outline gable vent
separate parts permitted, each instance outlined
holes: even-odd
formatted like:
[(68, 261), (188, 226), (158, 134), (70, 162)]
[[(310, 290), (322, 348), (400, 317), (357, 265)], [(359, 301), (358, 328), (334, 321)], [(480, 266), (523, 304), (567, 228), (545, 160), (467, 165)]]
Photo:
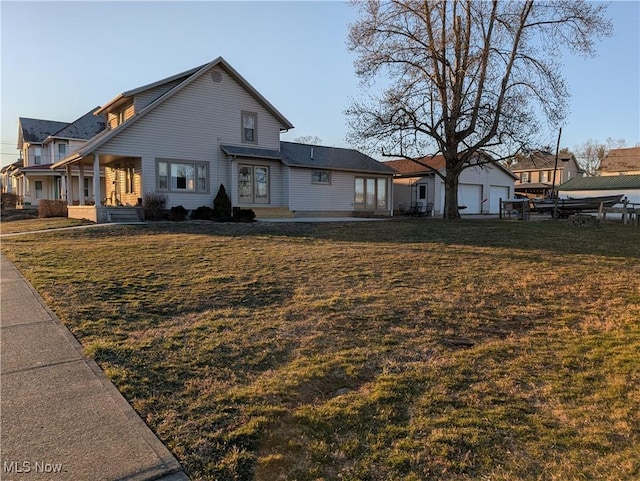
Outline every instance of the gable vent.
[(222, 75), (220, 71), (214, 70), (211, 74), (211, 79), (216, 83), (220, 83), (222, 80)]

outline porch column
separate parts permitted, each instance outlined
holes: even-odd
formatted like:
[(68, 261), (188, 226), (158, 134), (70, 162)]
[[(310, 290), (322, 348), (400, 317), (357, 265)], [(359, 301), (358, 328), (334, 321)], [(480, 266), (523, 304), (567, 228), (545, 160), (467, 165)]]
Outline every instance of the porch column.
[(84, 185), (84, 167), (79, 162), (79, 169), (78, 173), (79, 183), (79, 205), (83, 206), (84, 204), (85, 206)]
[(67, 164), (65, 167), (65, 175), (63, 179), (63, 192), (66, 197), (66, 201), (68, 206), (73, 205), (73, 196), (71, 170), (71, 165)]
[(93, 172), (93, 190), (95, 202), (95, 206), (100, 206), (102, 197), (100, 190), (100, 174), (99, 155), (94, 153)]
[(31, 203), (29, 188), (29, 183), (28, 179), (26, 175), (24, 175), (23, 178), (23, 205), (25, 205), (28, 201), (30, 205)]

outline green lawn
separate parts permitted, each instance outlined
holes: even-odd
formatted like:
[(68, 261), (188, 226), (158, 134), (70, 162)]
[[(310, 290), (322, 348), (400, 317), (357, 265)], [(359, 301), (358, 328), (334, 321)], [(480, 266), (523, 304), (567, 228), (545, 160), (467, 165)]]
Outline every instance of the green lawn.
[(32, 283), (156, 433), (168, 445), (194, 480), (527, 480), (640, 479), (640, 228), (616, 224), (579, 228), (560, 222), (441, 221), (423, 219), (367, 223), (321, 224), (230, 224), (184, 223), (77, 230), (2, 239), (2, 250)]

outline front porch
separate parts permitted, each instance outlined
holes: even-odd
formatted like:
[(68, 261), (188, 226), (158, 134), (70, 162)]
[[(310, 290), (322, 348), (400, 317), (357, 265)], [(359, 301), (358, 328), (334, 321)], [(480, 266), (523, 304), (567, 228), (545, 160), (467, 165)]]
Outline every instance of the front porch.
[[(85, 157), (79, 158), (65, 165), (68, 174), (74, 166), (78, 166), (79, 173), (83, 173), (86, 167), (91, 167), (93, 171), (93, 197), (90, 201), (81, 196), (77, 201), (68, 196), (68, 216), (72, 218), (85, 219), (98, 223), (121, 222), (142, 222), (144, 217), (142, 209), (142, 162), (141, 158), (94, 154), (92, 157)], [(101, 174), (104, 178), (104, 183), (94, 181)], [(81, 174), (79, 180), (81, 186), (84, 180)]]

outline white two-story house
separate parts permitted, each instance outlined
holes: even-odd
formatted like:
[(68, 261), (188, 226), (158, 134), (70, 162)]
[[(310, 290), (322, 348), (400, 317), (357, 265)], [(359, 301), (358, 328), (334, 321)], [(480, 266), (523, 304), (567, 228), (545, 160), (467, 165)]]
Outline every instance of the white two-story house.
[(106, 128), (104, 117), (94, 115), (93, 109), (72, 123), (20, 117), (18, 123), (18, 147), (21, 159), (16, 163), (5, 181), (8, 186), (6, 190), (18, 195), (22, 204), (37, 206), (42, 199), (77, 201), (82, 197), (88, 202), (92, 200), (93, 192), (93, 172), (88, 171), (82, 183), (78, 172), (67, 172), (62, 169), (51, 169), (53, 164), (67, 157), (69, 153), (78, 149), (91, 138)]
[[(109, 209), (113, 206), (123, 207), (140, 205), (145, 194), (166, 194), (168, 207), (180, 205), (188, 209), (211, 205), (220, 185), (224, 185), (234, 206), (254, 209), (259, 216), (268, 214), (269, 210), (284, 210), (293, 215), (391, 215), (392, 169), (355, 150), (280, 142), (280, 133), (293, 128), (293, 124), (253, 87), (222, 57), (207, 64), (120, 94), (93, 113), (106, 116), (107, 128), (78, 149), (53, 165), (53, 169), (76, 169), (93, 171), (96, 205), (88, 206), (81, 196), (78, 206), (69, 205), (69, 215), (104, 222), (109, 220)], [(103, 169), (106, 181), (104, 188), (96, 180)]]

